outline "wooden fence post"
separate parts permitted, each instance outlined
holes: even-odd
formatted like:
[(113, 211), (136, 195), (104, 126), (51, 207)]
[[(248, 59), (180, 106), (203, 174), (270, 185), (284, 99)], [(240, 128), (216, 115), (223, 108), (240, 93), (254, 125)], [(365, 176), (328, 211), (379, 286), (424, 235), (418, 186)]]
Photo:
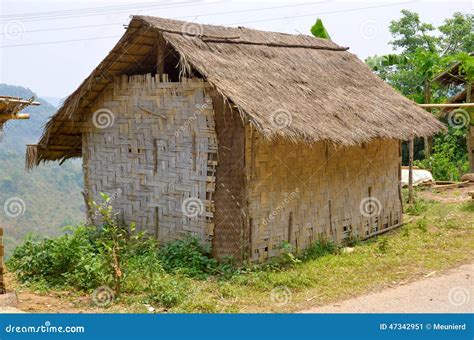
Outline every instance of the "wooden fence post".
[(409, 193), (408, 204), (412, 204), (414, 200), (413, 189), (413, 168), (414, 148), (414, 140), (412, 137), (409, 141), (408, 147), (409, 157), (409, 174), (408, 187)]
[(3, 259), (4, 255), (3, 236), (3, 228), (0, 228), (0, 294), (4, 294), (6, 293), (6, 289), (4, 281), (4, 275), (3, 277), (4, 272), (4, 268)]

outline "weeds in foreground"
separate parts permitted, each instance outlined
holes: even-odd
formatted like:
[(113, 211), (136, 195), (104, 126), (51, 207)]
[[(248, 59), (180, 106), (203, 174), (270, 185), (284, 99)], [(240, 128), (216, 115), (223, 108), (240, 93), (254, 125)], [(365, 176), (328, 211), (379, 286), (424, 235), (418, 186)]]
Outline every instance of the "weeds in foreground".
[[(386, 235), (360, 242), (349, 252), (325, 239), (319, 240), (301, 253), (296, 252), (290, 244), (282, 243), (279, 248), (282, 255), (264, 264), (244, 264), (239, 267), (230, 261), (219, 262), (209, 256), (209, 249), (196, 240), (191, 238), (159, 246), (156, 241), (143, 235), (138, 238), (127, 238), (121, 249), (121, 295), (115, 299), (115, 306), (129, 306), (133, 311), (146, 312), (145, 304), (153, 306), (159, 311), (188, 312), (230, 312), (264, 310), (283, 311), (302, 309), (302, 305), (325, 303), (367, 291), (378, 285), (411, 277), (425, 268), (429, 271), (441, 269), (466, 260), (474, 255), (471, 245), (474, 240), (472, 229), (473, 221), (472, 206), (466, 203), (447, 205), (431, 205), (427, 211), (410, 223)], [(103, 285), (114, 286), (113, 269), (101, 238), (106, 237), (101, 229), (81, 225), (62, 237), (40, 241), (30, 239), (17, 248), (8, 262), (8, 266), (18, 279), (33, 288), (64, 290), (89, 293)], [(278, 287), (286, 287), (292, 293), (287, 305), (275, 307), (272, 303), (271, 292)]]

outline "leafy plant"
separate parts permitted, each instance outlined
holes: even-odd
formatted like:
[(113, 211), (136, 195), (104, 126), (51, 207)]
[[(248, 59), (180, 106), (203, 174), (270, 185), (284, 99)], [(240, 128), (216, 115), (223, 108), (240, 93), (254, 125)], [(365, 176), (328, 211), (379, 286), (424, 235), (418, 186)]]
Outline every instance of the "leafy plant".
[(46, 239), (41, 241), (37, 241), (30, 237), (21, 245), (16, 248), (11, 257), (6, 263), (9, 269), (16, 274), (17, 278), (22, 282), (42, 282), (48, 286), (53, 286), (62, 287), (71, 286), (85, 290), (92, 289), (99, 286), (105, 281), (107, 281), (107, 275), (104, 270), (104, 258), (92, 240), (95, 231), (88, 227), (81, 226), (73, 230), (72, 235), (66, 235), (53, 239)]
[(217, 272), (218, 262), (214, 259), (210, 257), (210, 248), (201, 244), (198, 239), (190, 237), (182, 240), (178, 240), (165, 244), (160, 251), (160, 257), (164, 270), (170, 273), (180, 273), (192, 277), (205, 278), (210, 274)]
[(407, 56), (395, 54), (388, 54), (386, 55), (368, 57), (365, 61), (367, 65), (375, 71), (380, 71), (387, 67), (398, 65), (402, 65), (406, 64), (409, 60)]
[(427, 230), (428, 225), (428, 221), (427, 221), (426, 217), (422, 217), (416, 221), (416, 227), (422, 231), (422, 232), (426, 232)]
[(459, 129), (449, 128), (448, 133), (436, 137), (433, 148), (434, 152), (428, 159), (420, 161), (415, 161), (414, 164), (419, 167), (424, 169), (428, 169), (432, 171), (434, 177), (439, 180), (444, 180), (455, 181), (460, 180), (461, 176), (469, 170), (469, 166), (468, 159), (465, 134), (465, 129)]
[(280, 265), (293, 265), (297, 264), (301, 262), (294, 253), (294, 249), (291, 243), (287, 242), (288, 241), (284, 241), (279, 244), (277, 248), (277, 250), (278, 248), (281, 252), (280, 256), (276, 258), (276, 262)]
[(378, 250), (381, 254), (386, 254), (388, 250), (389, 243), (389, 239), (387, 237), (383, 236), (378, 238), (377, 246)]
[(329, 241), (325, 238), (321, 238), (321, 239), (314, 243), (306, 249), (304, 251), (302, 257), (305, 260), (310, 260), (314, 259), (331, 254), (335, 254), (340, 251), (340, 247), (333, 242)]
[(323, 39), (331, 40), (330, 36), (323, 24), (322, 20), (319, 18), (318, 17), (314, 25), (312, 26), (310, 30), (313, 36)]
[(113, 278), (115, 294), (118, 296), (121, 290), (121, 281), (123, 273), (122, 266), (122, 260), (123, 254), (130, 241), (137, 240), (143, 238), (143, 234), (138, 234), (134, 236), (131, 236), (135, 229), (135, 225), (131, 225), (130, 232), (125, 226), (118, 223), (116, 213), (113, 212), (113, 208), (111, 204), (111, 199), (106, 193), (100, 193), (103, 202), (99, 204), (94, 201), (90, 202), (90, 207), (94, 213), (97, 212), (101, 221), (102, 225), (99, 227), (101, 231), (98, 241), (103, 247), (99, 248), (107, 260)]

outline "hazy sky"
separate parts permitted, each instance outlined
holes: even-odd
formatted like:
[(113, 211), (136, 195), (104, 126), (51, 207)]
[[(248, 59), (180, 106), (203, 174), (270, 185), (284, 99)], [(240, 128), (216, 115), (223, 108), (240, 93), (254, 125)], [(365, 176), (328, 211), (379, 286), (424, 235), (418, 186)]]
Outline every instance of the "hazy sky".
[(199, 23), (239, 26), (279, 32), (309, 34), (309, 29), (317, 16), (322, 19), (333, 40), (341, 45), (350, 47), (350, 51), (362, 58), (372, 55), (390, 53), (388, 25), (390, 21), (400, 17), (400, 10), (405, 8), (419, 13), (422, 20), (437, 25), (457, 11), (472, 12), (474, 1), (468, 1), (293, 1), (283, 0), (279, 1), (177, 0), (172, 1), (122, 0), (80, 1), (74, 0), (0, 0), (0, 82), (28, 87), (41, 96), (64, 97), (71, 93), (104, 57), (124, 32), (123, 25), (128, 23), (130, 14), (151, 15), (193, 21)]

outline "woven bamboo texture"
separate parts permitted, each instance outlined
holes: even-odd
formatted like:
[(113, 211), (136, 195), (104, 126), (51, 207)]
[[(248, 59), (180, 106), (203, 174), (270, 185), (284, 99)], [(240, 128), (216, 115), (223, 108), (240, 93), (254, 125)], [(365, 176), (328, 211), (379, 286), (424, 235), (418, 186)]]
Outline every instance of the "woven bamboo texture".
[(217, 257), (231, 256), (236, 259), (245, 259), (248, 255), (248, 243), (246, 207), (246, 198), (244, 148), (245, 134), (243, 121), (237, 112), (231, 109), (228, 104), (224, 102), (223, 97), (216, 92), (213, 96), (213, 105), (215, 112), (216, 130), (218, 141), (218, 162), (216, 170), (216, 190), (214, 196), (216, 210), (214, 218), (215, 232), (212, 244), (213, 255)]
[[(352, 239), (363, 239), (401, 225), (402, 212), (399, 183), (400, 149), (398, 141), (379, 139), (361, 146), (339, 147), (323, 142), (311, 144), (295, 143), (283, 139), (267, 140), (224, 101), (222, 96), (203, 81), (186, 79), (181, 83), (161, 82), (149, 75), (123, 76), (110, 84), (90, 106), (90, 111), (79, 124), (83, 135), (82, 144), (84, 160), (85, 192), (89, 199), (99, 200), (101, 191), (112, 197), (112, 204), (126, 224), (135, 223), (138, 230), (144, 230), (163, 242), (191, 235), (211, 244), (215, 257), (232, 256), (237, 259), (249, 258), (254, 261), (263, 261), (280, 253), (279, 246), (284, 242), (290, 242), (298, 252), (322, 237), (339, 243)], [(94, 113), (106, 109), (113, 114), (113, 122), (105, 128), (98, 128), (94, 121)], [(185, 213), (182, 206), (189, 198), (202, 203), (202, 211), (192, 216)], [(361, 212), (363, 202), (369, 200), (377, 212), (369, 216)]]
[[(246, 161), (249, 165), (249, 215), (251, 219), (251, 259), (261, 261), (279, 254), (279, 246), (284, 242), (290, 242), (296, 250), (301, 250), (322, 237), (339, 243), (352, 238), (366, 238), (401, 224), (402, 210), (399, 192), (399, 166), (400, 162), (399, 143), (393, 140), (378, 140), (360, 147), (337, 148), (323, 142), (316, 143), (312, 147), (305, 144), (296, 144), (282, 140), (266, 141), (255, 131), (246, 135)], [(372, 203), (376, 211), (372, 214), (362, 214), (361, 209), (368, 200)]]
[[(85, 193), (88, 199), (100, 200), (100, 191), (112, 196), (112, 205), (119, 213), (126, 224), (136, 223), (137, 230), (145, 231), (163, 242), (189, 235), (193, 235), (203, 241), (211, 241), (214, 227), (212, 222), (214, 211), (212, 196), (215, 186), (215, 155), (217, 151), (217, 143), (211, 99), (206, 93), (209, 85), (201, 80), (183, 79), (182, 83), (160, 82), (150, 75), (136, 75), (131, 77), (123, 76), (107, 87), (93, 103), (82, 127), (83, 142), (82, 147), (85, 184)], [(113, 125), (100, 129), (94, 123), (94, 112), (105, 109), (113, 113)], [(184, 214), (183, 203), (190, 199), (193, 205), (190, 212)]]

